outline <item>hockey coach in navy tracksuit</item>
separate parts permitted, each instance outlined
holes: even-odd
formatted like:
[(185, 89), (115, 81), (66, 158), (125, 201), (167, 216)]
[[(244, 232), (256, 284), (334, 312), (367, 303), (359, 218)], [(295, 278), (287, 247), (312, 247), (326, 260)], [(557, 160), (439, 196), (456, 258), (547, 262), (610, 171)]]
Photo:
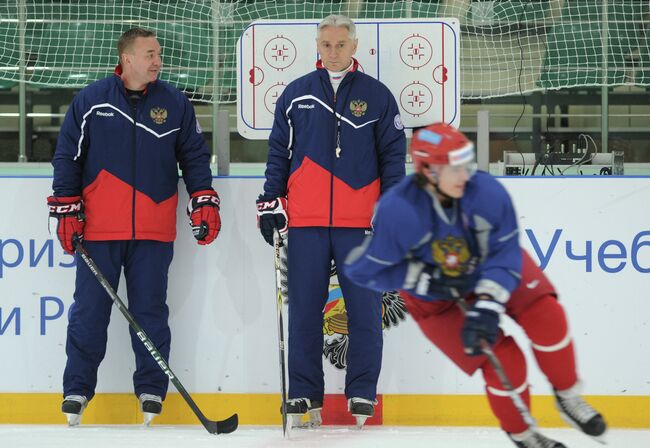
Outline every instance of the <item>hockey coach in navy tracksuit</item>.
[[(353, 58), (357, 45), (355, 24), (345, 16), (333, 15), (325, 18), (318, 26), (317, 46), (320, 57), (316, 70), (290, 83), (279, 98), (275, 107), (275, 119), (270, 137), (264, 191), (257, 201), (259, 227), (266, 241), (272, 245), (275, 228), (288, 240), (289, 352), (288, 358), (289, 386), (287, 413), (298, 418), (309, 411), (313, 424), (318, 424), (324, 395), (324, 377), (322, 363), (323, 329), (323, 309), (327, 299), (331, 261), (342, 267), (349, 250), (360, 244), (369, 228), (374, 205), (381, 194), (405, 176), (406, 140), (396, 101), (385, 85), (360, 71), (358, 62)], [(360, 423), (373, 414), (382, 354), (382, 311), (381, 294), (355, 285), (338, 269), (338, 274), (348, 318), (349, 342), (345, 388), (349, 409)]]
[[(122, 266), (127, 284), (129, 310), (165, 358), (169, 357), (171, 339), (166, 301), (168, 271), (173, 255), (173, 242), (176, 236), (176, 213), (178, 198), (178, 165), (181, 170), (190, 199), (188, 212), (195, 237), (201, 245), (212, 243), (220, 230), (219, 197), (213, 188), (209, 162), (210, 156), (191, 104), (181, 91), (157, 79), (161, 66), (161, 48), (153, 32), (138, 27), (123, 33), (118, 42), (119, 63), (113, 75), (93, 83), (80, 91), (75, 97), (64, 119), (52, 164), (54, 168), (53, 195), (47, 199), (52, 227), (66, 253), (75, 253), (74, 238), (83, 239), (85, 248), (116, 291)], [(70, 310), (66, 345), (67, 361), (63, 378), (64, 401), (62, 408), (72, 426), (79, 423), (81, 414), (95, 393), (98, 367), (105, 354), (112, 301), (85, 263), (77, 263), (74, 302)], [(146, 422), (161, 411), (168, 387), (168, 378), (131, 329), (132, 347), (137, 358), (133, 378), (135, 394), (139, 398)]]

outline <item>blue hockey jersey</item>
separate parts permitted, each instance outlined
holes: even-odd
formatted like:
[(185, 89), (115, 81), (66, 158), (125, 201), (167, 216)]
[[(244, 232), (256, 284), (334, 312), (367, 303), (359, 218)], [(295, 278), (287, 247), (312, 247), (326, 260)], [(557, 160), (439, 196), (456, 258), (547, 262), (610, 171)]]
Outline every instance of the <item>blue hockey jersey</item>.
[(446, 207), (430, 192), (416, 185), (412, 175), (408, 176), (384, 195), (378, 203), (372, 223), (374, 231), (361, 246), (350, 253), (344, 268), (348, 276), (358, 284), (380, 291), (403, 289), (423, 300), (451, 299), (448, 295), (432, 293), (425, 295), (417, 294), (413, 268), (424, 263), (436, 266), (442, 274), (438, 284), (458, 287), (464, 293), (488, 293), (505, 303), (520, 281), (522, 257), (518, 239), (518, 227), (511, 199), (502, 185), (488, 173), (478, 172), (466, 184), (464, 196)]

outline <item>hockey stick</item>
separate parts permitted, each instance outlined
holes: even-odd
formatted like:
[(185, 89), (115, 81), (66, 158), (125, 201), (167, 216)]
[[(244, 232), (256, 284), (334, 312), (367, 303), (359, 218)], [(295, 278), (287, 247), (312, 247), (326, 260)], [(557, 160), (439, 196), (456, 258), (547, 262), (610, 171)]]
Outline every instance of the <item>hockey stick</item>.
[(287, 404), (286, 387), (285, 364), (285, 346), (283, 322), (283, 303), (281, 291), (281, 282), (282, 278), (281, 267), (281, 251), (284, 245), (278, 231), (274, 230), (273, 240), (274, 242), (274, 260), (276, 279), (276, 294), (277, 316), (279, 351), (279, 358), (281, 377), (281, 404), (283, 432), (283, 437), (287, 438)]
[[(479, 340), (481, 349), (486, 356), (497, 376), (500, 382), (508, 394), (518, 412), (524, 421), (531, 429), (537, 426), (535, 419), (532, 416), (526, 404), (521, 397), (521, 395), (516, 391), (508, 377), (499, 359), (495, 354), (490, 345), (484, 338)], [(457, 304), (465, 315), (468, 310), (468, 305), (464, 298), (459, 295), (457, 288), (449, 288)]]
[(121, 312), (127, 320), (130, 326), (147, 349), (159, 366), (168, 377), (185, 400), (207, 431), (212, 434), (230, 433), (236, 430), (238, 426), (238, 415), (234, 414), (225, 420), (217, 421), (213, 421), (206, 418), (189, 394), (168, 365), (166, 361), (150, 339), (136, 321), (123, 302), (115, 292), (108, 281), (99, 269), (79, 240), (75, 239), (73, 242), (76, 252), (82, 259), (111, 298), (116, 306)]

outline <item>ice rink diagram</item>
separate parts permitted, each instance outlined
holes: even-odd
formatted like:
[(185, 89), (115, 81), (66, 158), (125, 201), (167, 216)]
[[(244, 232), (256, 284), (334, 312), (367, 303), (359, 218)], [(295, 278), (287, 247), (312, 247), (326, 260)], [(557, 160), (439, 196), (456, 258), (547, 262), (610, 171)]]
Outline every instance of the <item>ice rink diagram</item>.
[[(355, 56), (363, 72), (381, 81), (390, 89), (397, 101), (405, 128), (411, 128), (442, 120), (458, 127), (460, 119), (459, 60), (459, 23), (457, 19), (435, 19), (417, 19), (361, 21), (356, 22), (358, 46)], [(266, 139), (272, 126), (276, 100), (289, 82), (313, 70), (318, 57), (315, 38), (318, 22), (288, 20), (284, 21), (256, 21), (245, 29), (238, 43), (237, 86), (238, 90), (237, 119), (239, 133), (249, 139)]]

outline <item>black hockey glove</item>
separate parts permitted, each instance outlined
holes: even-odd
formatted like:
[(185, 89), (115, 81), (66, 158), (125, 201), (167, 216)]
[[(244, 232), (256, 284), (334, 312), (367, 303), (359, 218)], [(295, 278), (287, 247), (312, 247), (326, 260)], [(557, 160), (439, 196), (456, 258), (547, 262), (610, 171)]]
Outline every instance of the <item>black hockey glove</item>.
[(284, 240), (288, 233), (287, 199), (283, 197), (268, 199), (260, 196), (256, 202), (257, 206), (257, 223), (261, 233), (267, 243), (273, 246), (273, 233), (276, 228), (281, 236)]
[(481, 294), (466, 314), (464, 323), (461, 334), (465, 353), (470, 356), (475, 356), (483, 354), (481, 347), (481, 340), (485, 340), (488, 344), (492, 345), (496, 342), (499, 332), (499, 324), (500, 316), (505, 310), (505, 306), (496, 301), (491, 295)]

